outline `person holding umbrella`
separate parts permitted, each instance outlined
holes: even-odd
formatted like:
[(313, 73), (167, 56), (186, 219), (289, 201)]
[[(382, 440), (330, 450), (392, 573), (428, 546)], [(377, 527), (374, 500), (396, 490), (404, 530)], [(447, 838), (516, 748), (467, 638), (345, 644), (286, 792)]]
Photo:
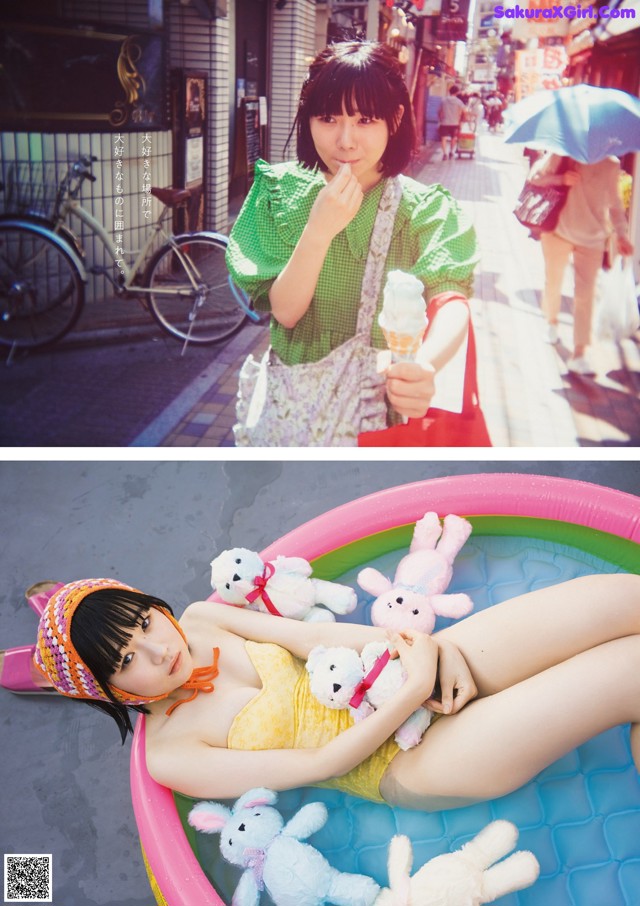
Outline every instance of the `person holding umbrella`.
[(598, 272), (601, 266), (606, 243), (613, 229), (617, 254), (628, 255), (633, 254), (633, 247), (627, 235), (627, 222), (618, 190), (620, 162), (612, 156), (593, 164), (583, 164), (573, 159), (550, 153), (543, 156), (533, 167), (528, 179), (536, 186), (563, 185), (568, 187), (567, 197), (554, 231), (540, 233), (545, 266), (545, 280), (542, 309), (548, 323), (549, 340), (555, 344), (558, 340), (558, 317), (561, 305), (561, 288), (565, 270), (572, 255), (575, 276), (574, 299), (574, 351), (567, 364), (569, 371), (583, 376), (595, 373), (586, 353), (590, 343), (593, 303)]
[(558, 341), (557, 321), (560, 308), (562, 279), (569, 259), (573, 255), (575, 275), (574, 306), (574, 352), (567, 366), (572, 373), (586, 375), (595, 373), (586, 353), (590, 340), (593, 303), (597, 276), (602, 263), (606, 242), (613, 233), (617, 254), (632, 255), (633, 247), (628, 237), (626, 220), (618, 189), (620, 170), (619, 155), (640, 149), (640, 100), (623, 91), (580, 84), (551, 91), (540, 91), (526, 98), (511, 109), (505, 139), (509, 143), (522, 143), (547, 152), (532, 168), (527, 181), (539, 186), (560, 185), (568, 187), (566, 198), (554, 230), (541, 233), (541, 240), (545, 264), (545, 285), (542, 307), (548, 322), (549, 340), (554, 343)]

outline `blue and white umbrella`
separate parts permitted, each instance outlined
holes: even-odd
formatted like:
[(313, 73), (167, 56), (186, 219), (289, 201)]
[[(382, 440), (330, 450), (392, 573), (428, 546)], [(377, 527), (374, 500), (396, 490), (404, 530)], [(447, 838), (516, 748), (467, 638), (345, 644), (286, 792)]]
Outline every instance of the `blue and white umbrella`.
[(640, 150), (640, 99), (620, 90), (580, 84), (573, 86), (537, 92), (512, 106), (506, 116), (505, 142), (522, 143), (534, 149), (549, 150), (583, 163), (595, 163), (611, 155), (619, 156), (630, 151)]

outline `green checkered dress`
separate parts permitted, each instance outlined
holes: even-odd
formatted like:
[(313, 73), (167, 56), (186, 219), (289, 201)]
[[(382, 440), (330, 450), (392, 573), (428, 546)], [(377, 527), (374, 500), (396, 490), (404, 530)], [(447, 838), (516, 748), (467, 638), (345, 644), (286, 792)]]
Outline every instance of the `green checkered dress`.
[[(315, 198), (326, 182), (321, 172), (308, 170), (293, 162), (272, 165), (257, 161), (254, 183), (233, 228), (227, 253), (227, 263), (234, 280), (249, 294), (258, 310), (269, 311), (268, 293), (274, 280), (288, 262), (306, 224)], [(468, 297), (471, 293), (474, 267), (478, 259), (474, 229), (450, 194), (440, 185), (427, 186), (401, 175), (403, 194), (396, 217), (385, 270), (401, 269), (417, 276), (425, 285), (427, 301), (439, 292), (456, 291)], [(310, 307), (294, 328), (287, 329), (271, 318), (271, 342), (274, 350), (286, 365), (318, 361), (354, 335), (369, 242), (383, 186), (383, 181), (365, 194), (360, 210), (348, 226), (334, 238), (327, 254)], [(376, 317), (372, 333), (372, 345), (377, 348), (387, 347)], [(381, 288), (378, 309), (383, 305)]]

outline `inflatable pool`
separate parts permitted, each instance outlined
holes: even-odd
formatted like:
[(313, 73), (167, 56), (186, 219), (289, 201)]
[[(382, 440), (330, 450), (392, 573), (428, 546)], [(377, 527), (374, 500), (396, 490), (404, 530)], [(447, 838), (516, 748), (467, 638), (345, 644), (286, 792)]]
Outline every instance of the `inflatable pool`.
[[(474, 531), (456, 560), (450, 591), (469, 592), (478, 611), (519, 593), (595, 572), (640, 572), (640, 498), (583, 482), (532, 475), (478, 474), (406, 484), (355, 500), (314, 519), (271, 544), (262, 554), (266, 559), (281, 554), (302, 556), (313, 562), (314, 575), (355, 585), (355, 574), (365, 564), (372, 564), (389, 575), (408, 547), (415, 521), (429, 510), (466, 516)], [(640, 783), (630, 756), (628, 726), (608, 731), (568, 754), (515, 793), (480, 805), (431, 814), (393, 809), (331, 791), (309, 788), (280, 794), (278, 806), (286, 817), (307, 802), (322, 800), (329, 808), (329, 821), (311, 840), (338, 870), (364, 872), (385, 885), (388, 840), (398, 831), (412, 838), (416, 866), (465, 842), (493, 818), (507, 818), (520, 828), (519, 847), (534, 851), (542, 870), (534, 887), (499, 899), (501, 906), (544, 904), (561, 906), (631, 906), (640, 902)], [(219, 859), (216, 838), (197, 834), (184, 821), (193, 802), (160, 786), (149, 777), (144, 761), (144, 720), (136, 725), (131, 762), (132, 796), (145, 862), (158, 906), (221, 906), (230, 901), (238, 873)], [(356, 618), (367, 623), (370, 597), (361, 592)]]

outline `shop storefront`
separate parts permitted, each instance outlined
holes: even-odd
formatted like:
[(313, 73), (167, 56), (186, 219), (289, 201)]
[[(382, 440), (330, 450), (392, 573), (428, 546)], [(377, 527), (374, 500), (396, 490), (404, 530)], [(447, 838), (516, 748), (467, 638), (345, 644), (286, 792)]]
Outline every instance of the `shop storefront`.
[[(97, 158), (94, 166), (95, 182), (83, 186), (83, 202), (103, 221), (108, 232), (114, 229), (115, 202), (119, 194), (127, 213), (124, 245), (130, 249), (140, 247), (149, 222), (147, 185), (190, 187), (195, 197), (177, 227), (228, 231), (230, 218), (247, 193), (257, 156), (279, 161), (295, 114), (298, 90), (315, 49), (315, 1), (307, 0), (112, 0), (25, 0), (4, 11), (0, 46), (0, 181), (15, 191), (0, 193), (0, 211), (16, 211), (16, 193), (23, 183), (37, 184), (42, 196), (54, 186), (68, 162), (84, 154)], [(89, 269), (109, 268), (100, 242), (79, 230)], [(87, 295), (90, 300), (110, 294), (103, 276), (92, 276)]]

